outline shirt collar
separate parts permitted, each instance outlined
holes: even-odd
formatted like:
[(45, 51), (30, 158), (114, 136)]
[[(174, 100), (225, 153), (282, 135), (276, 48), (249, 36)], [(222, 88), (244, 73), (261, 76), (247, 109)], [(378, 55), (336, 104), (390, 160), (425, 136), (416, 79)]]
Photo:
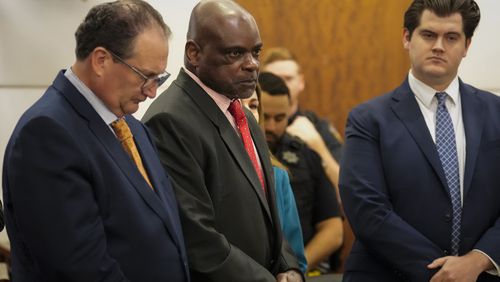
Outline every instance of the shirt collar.
[(432, 102), (434, 97), (437, 92), (446, 92), (449, 97), (450, 97), (452, 102), (456, 105), (459, 97), (459, 83), (458, 76), (456, 76), (449, 85), (444, 91), (438, 91), (427, 85), (423, 82), (419, 80), (413, 75), (411, 69), (408, 76), (408, 80), (410, 88), (417, 98), (426, 108), (430, 108)]
[(70, 67), (65, 71), (65, 75), (68, 79), (77, 89), (84, 97), (90, 104), (102, 119), (107, 125), (111, 124), (114, 121), (118, 119), (118, 117), (108, 109), (101, 99), (96, 96), (76, 75)]
[(209, 87), (204, 84), (196, 75), (187, 69), (183, 68), (186, 73), (208, 94), (214, 101), (223, 113), (225, 113), (228, 109), (232, 100), (226, 96), (215, 91)]

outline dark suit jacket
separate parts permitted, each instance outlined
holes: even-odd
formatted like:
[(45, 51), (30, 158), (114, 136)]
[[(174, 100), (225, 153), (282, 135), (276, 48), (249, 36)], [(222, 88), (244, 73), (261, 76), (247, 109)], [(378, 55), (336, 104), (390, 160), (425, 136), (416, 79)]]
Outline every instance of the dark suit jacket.
[[(357, 238), (346, 262), (344, 280), (349, 281), (428, 281), (435, 272), (427, 270), (426, 265), (435, 259), (449, 254), (451, 226), (451, 202), (445, 177), (436, 148), (414, 95), (406, 80), (400, 87), (389, 93), (359, 106), (350, 113), (347, 124), (345, 149), (340, 174), (340, 190), (345, 211)], [(461, 103), (466, 139), (466, 155), (461, 233), (460, 256), (476, 248), (484, 252), (500, 264), (500, 98), (460, 82)], [(482, 274), (478, 281), (499, 281), (500, 278), (487, 274)]]
[(269, 159), (267, 144), (260, 129), (248, 110), (246, 113), (251, 133), (261, 161), (266, 180), (267, 196), (263, 191), (256, 173), (240, 139), (227, 119), (212, 99), (194, 80), (181, 70), (177, 78), (165, 92), (155, 100), (143, 118), (156, 136), (161, 160), (166, 169), (172, 176), (179, 205), (193, 281), (254, 281), (275, 281), (274, 275), (291, 267), (297, 267), (296, 260), (288, 266), (283, 256), (281, 235), (275, 203), (273, 172)]
[(150, 136), (143, 125), (131, 116), (126, 117), (144, 164), (156, 193), (148, 185), (113, 133), (91, 106), (64, 75), (61, 71), (45, 94), (22, 116), (13, 133), (6, 150), (3, 175), (3, 188), (7, 229), (11, 243), (12, 265), (12, 278), (18, 281), (189, 281), (188, 269), (177, 206), (169, 178), (165, 174)]

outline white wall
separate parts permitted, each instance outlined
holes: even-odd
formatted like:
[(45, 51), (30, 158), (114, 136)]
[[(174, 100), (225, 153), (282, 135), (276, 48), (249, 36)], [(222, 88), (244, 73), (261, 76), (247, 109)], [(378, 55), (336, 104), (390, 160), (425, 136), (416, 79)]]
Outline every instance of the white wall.
[(500, 12), (500, 1), (496, 0), (476, 0), (481, 10), (481, 21), (473, 37), (472, 42), (467, 55), (462, 62), (459, 73), (460, 76), (464, 81), (484, 90), (488, 90), (500, 95), (500, 73), (499, 69), (500, 63), (500, 39), (499, 35), (500, 19), (498, 15)]
[[(18, 0), (14, 1), (0, 0), (0, 149), (0, 162), (3, 162), (4, 151), (12, 130), (20, 116), (34, 101), (40, 97), (53, 80), (59, 70), (70, 66), (74, 61), (74, 33), (77, 27), (91, 7), (98, 3), (108, 2), (101, 0)], [(183, 63), (184, 46), (188, 23), (191, 10), (198, 1), (194, 0), (149, 0), (148, 2), (160, 12), (173, 32), (170, 42), (170, 51), (167, 69), (172, 75), (158, 93), (165, 89), (176, 76)], [(142, 103), (136, 115), (140, 119), (152, 100)], [(7, 240), (6, 231), (1, 231), (0, 236), (0, 242)], [(0, 180), (2, 171), (0, 169)]]

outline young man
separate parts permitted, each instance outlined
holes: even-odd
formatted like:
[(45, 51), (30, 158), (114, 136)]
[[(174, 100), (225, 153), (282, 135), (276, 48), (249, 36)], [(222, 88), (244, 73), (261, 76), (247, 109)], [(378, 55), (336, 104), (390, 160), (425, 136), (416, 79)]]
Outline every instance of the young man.
[(345, 211), (357, 238), (345, 267), (344, 281), (500, 281), (497, 268), (500, 261), (500, 207), (498, 203), (500, 175), (496, 170), (500, 161), (499, 141), (500, 137), (500, 98), (466, 84), (457, 77), (458, 68), (470, 45), (472, 36), (480, 18), (479, 8), (473, 0), (414, 0), (405, 13), (403, 43), (409, 53), (411, 70), (402, 85), (393, 91), (359, 106), (351, 112), (347, 123), (345, 151), (340, 180), (340, 189)]
[(150, 136), (143, 125), (130, 115), (138, 109), (139, 102), (155, 96), (157, 87), (169, 76), (166, 72), (170, 31), (157, 11), (144, 1), (118, 1), (98, 5), (92, 8), (76, 31), (76, 62), (69, 68), (60, 72), (45, 93), (20, 119), (7, 146), (4, 163), (3, 184), (7, 230), (11, 244), (12, 262), (12, 280), (20, 281), (190, 281), (183, 237), (175, 198), (169, 179), (164, 172)]
[(287, 168), (290, 172), (291, 186), (293, 190), (300, 218), (305, 248), (305, 254), (308, 264), (308, 270), (317, 269), (318, 265), (329, 257), (332, 253), (340, 248), (343, 238), (343, 230), (341, 217), (335, 190), (323, 171), (320, 157), (298, 138), (292, 136), (286, 132), (289, 109), (291, 105), (289, 91), (284, 81), (279, 77), (271, 73), (264, 72), (259, 75), (259, 84), (262, 90), (261, 100), (262, 104), (266, 137), (269, 146), (272, 152)]
[(288, 87), (290, 95), (290, 104), (286, 129), (288, 133), (301, 139), (314, 151), (321, 157), (323, 168), (328, 178), (336, 188), (338, 187), (339, 167), (338, 163), (341, 159), (342, 147), (342, 142), (340, 136), (335, 128), (325, 120), (319, 118), (314, 112), (301, 110), (299, 104), (299, 97), (302, 93), (305, 87), (305, 80), (299, 64), (296, 58), (288, 49), (281, 47), (275, 47), (265, 50), (263, 57), (263, 71), (269, 72), (281, 77)]

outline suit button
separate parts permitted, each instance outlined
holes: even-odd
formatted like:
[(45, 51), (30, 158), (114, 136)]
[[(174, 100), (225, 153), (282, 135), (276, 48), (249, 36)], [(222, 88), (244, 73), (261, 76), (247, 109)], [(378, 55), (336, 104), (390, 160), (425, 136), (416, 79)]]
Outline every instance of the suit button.
[(450, 213), (446, 213), (444, 217), (446, 222), (450, 222), (452, 219), (452, 217)]
[(448, 256), (450, 254), (448, 250), (443, 250), (443, 254), (446, 256)]

